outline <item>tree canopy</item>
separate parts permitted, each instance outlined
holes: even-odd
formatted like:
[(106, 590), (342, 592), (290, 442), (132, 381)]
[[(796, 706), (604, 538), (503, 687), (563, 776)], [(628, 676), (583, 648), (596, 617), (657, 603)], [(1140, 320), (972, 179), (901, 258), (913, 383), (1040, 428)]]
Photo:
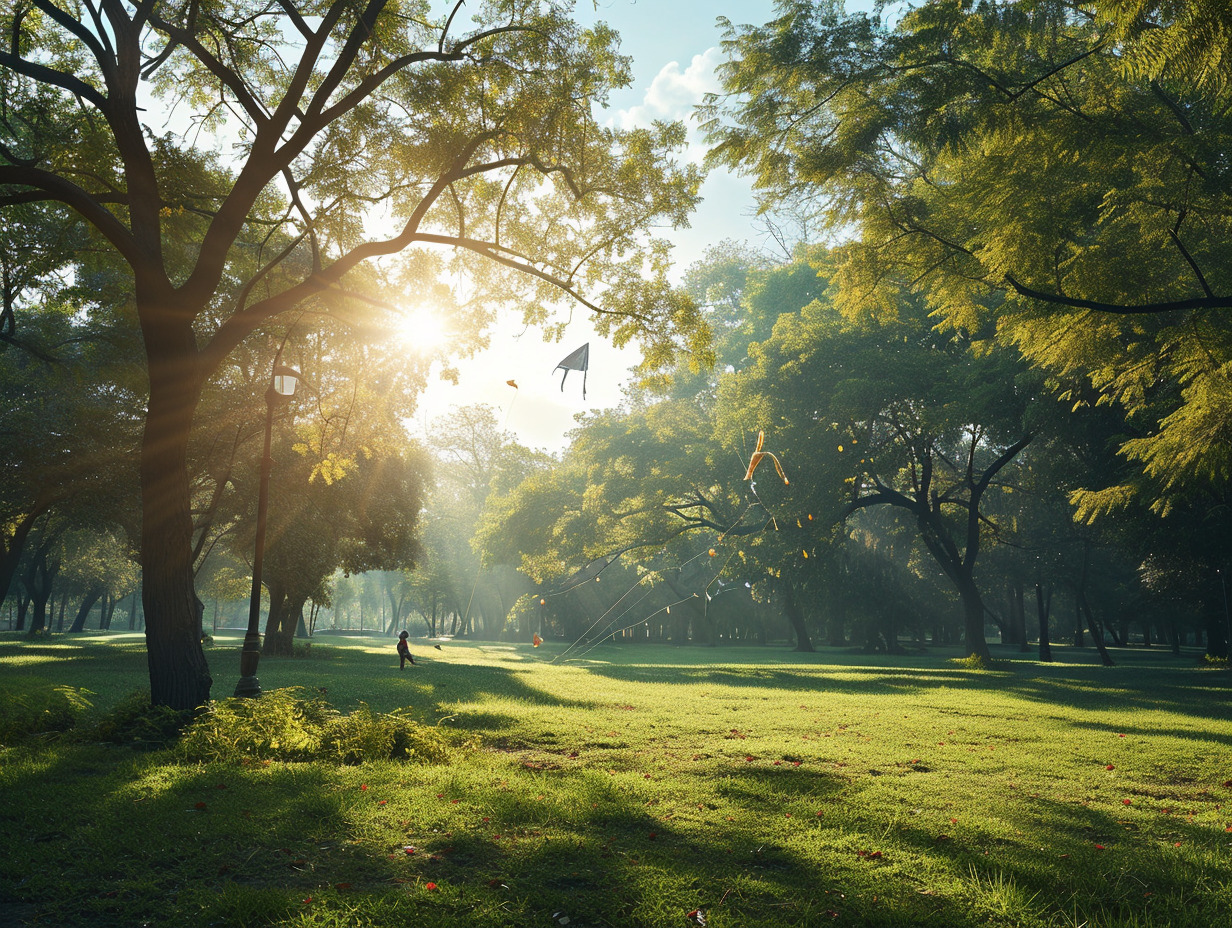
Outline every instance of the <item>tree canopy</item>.
[(423, 2), (294, 4), (238, 1), (214, 4), (5, 2), (0, 10), (10, 40), (0, 52), (0, 211), (52, 205), (125, 268), (150, 380), (141, 459), (143, 590), (154, 702), (188, 709), (207, 699), (211, 681), (196, 633), (187, 448), (204, 383), (251, 336), (288, 312), (328, 315), (359, 327), (378, 325), (395, 309), (385, 289), (395, 270), (379, 260), (412, 249), (446, 249), (456, 273), (468, 275), (480, 321), (499, 305), (513, 305), (533, 323), (545, 324), (561, 295), (591, 310), (598, 330), (621, 343), (640, 336), (654, 365), (679, 346), (679, 336), (702, 332), (689, 300), (675, 294), (665, 274), (666, 246), (645, 234), (651, 226), (683, 223), (696, 199), (699, 173), (673, 158), (684, 134), (678, 124), (623, 131), (600, 126), (591, 109), (630, 77), (615, 34), (603, 24), (585, 31), (572, 22), (568, 3), (486, 0), (464, 26), (460, 3), (439, 17)]

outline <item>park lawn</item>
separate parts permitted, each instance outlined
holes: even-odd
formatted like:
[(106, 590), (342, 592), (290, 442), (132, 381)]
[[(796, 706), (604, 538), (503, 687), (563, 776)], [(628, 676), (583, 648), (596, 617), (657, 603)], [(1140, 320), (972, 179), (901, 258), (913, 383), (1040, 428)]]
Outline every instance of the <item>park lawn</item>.
[[(808, 656), (771, 648), (599, 647), (577, 662), (549, 663), (563, 648), (467, 643), (414, 647), (418, 664), (399, 673), (391, 642), (360, 639), (317, 644), (306, 658), (261, 661), (263, 687), (296, 686), (348, 710), (363, 701), (380, 712), (407, 707), (423, 722), (451, 730), (457, 743), (448, 762), (182, 764), (169, 753), (46, 738), (0, 750), (0, 924), (119, 926), (550, 926), (564, 912), (574, 927), (687, 926), (689, 912), (701, 908), (710, 926), (1152, 926), (1211, 928), (1232, 912), (1232, 703), (1228, 673), (1159, 652), (1121, 651), (1114, 669), (1089, 665), (1090, 655), (1063, 650), (1056, 665), (1016, 660), (973, 671), (939, 654), (886, 658), (832, 650)], [(23, 640), (0, 637), (0, 690), (8, 673), (86, 688), (101, 711), (144, 682), (140, 638)], [(234, 689), (237, 641), (209, 652), (219, 698)]]

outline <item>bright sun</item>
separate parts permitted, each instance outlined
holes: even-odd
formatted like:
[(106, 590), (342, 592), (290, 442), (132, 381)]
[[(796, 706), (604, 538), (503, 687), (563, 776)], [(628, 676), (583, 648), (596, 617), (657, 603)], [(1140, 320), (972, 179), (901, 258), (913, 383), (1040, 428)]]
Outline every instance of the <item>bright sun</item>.
[(423, 355), (432, 354), (445, 346), (450, 339), (450, 333), (444, 320), (429, 307), (415, 307), (404, 312), (397, 325), (398, 338), (409, 349)]

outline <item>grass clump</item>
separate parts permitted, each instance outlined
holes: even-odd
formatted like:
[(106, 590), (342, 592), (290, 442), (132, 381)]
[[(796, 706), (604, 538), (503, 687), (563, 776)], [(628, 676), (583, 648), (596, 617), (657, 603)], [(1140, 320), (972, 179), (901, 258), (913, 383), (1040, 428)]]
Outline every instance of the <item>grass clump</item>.
[(954, 658), (950, 658), (950, 663), (958, 667), (968, 670), (983, 671), (996, 669), (1000, 669), (1000, 662), (986, 658), (978, 654), (972, 654), (964, 657)]
[(375, 712), (363, 702), (349, 714), (342, 714), (322, 699), (306, 697), (298, 687), (269, 691), (258, 699), (231, 698), (212, 703), (185, 731), (175, 753), (181, 760), (192, 763), (241, 762), (252, 760), (294, 762), (321, 761), (353, 765), (368, 761), (395, 760), (445, 761), (449, 754), (449, 746), (441, 732), (416, 722), (401, 711)]
[(11, 744), (36, 735), (65, 732), (74, 728), (82, 715), (92, 707), (87, 690), (65, 685), (57, 685), (38, 677), (14, 677), (6, 680), (0, 687), (0, 744)]

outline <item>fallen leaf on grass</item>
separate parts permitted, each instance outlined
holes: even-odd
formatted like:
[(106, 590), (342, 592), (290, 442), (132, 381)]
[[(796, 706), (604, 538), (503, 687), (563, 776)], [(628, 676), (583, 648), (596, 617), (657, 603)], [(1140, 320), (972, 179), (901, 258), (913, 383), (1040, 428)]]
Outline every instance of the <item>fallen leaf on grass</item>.
[(424, 884), (425, 890), (430, 891), (435, 891), (439, 888), (435, 882), (428, 882)]

